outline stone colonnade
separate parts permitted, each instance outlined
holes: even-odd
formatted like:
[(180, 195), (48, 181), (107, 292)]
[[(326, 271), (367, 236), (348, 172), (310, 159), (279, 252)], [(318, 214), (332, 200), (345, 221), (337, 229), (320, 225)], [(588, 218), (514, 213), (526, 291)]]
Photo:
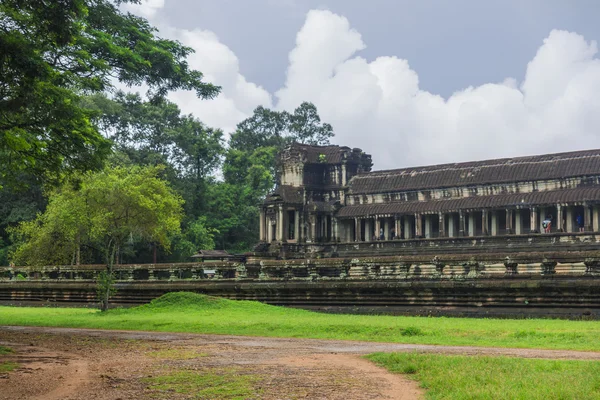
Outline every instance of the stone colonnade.
[(529, 207), (497, 209), (460, 210), (451, 212), (372, 215), (339, 219), (332, 213), (310, 213), (306, 215), (296, 209), (282, 205), (262, 208), (260, 212), (260, 240), (267, 242), (277, 241), (310, 243), (335, 241), (344, 242), (383, 240), (447, 237), (466, 237), (557, 232), (600, 232), (600, 205), (580, 205), (558, 204), (551, 206), (533, 206)]
[(493, 236), (517, 234), (571, 232), (600, 232), (600, 205), (570, 205), (558, 204), (553, 206), (534, 206), (526, 208), (463, 210), (449, 212), (404, 214), (398, 215), (368, 215), (340, 221), (350, 228), (342, 241), (364, 241), (423, 238)]

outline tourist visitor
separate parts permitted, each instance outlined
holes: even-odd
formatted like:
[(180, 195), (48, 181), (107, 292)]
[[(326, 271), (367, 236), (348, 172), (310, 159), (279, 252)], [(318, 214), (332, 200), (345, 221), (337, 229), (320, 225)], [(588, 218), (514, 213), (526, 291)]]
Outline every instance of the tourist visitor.
[(393, 240), (397, 237), (396, 236), (395, 230), (393, 227), (390, 232), (390, 239)]
[(384, 230), (385, 229), (381, 228), (379, 234), (379, 240), (384, 240), (385, 238), (384, 234)]
[(544, 233), (551, 233), (552, 217), (552, 215), (546, 215), (546, 216), (542, 223), (542, 226), (544, 230)]
[(579, 229), (579, 232), (583, 232), (584, 230), (584, 223), (583, 218), (579, 212), (576, 217), (576, 222)]

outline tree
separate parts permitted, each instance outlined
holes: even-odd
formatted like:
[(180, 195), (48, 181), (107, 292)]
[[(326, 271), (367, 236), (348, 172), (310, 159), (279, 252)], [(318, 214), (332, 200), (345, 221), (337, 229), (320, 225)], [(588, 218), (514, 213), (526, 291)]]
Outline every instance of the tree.
[(79, 181), (65, 184), (50, 195), (47, 210), (35, 220), (21, 223), (13, 232), (22, 240), (13, 257), (16, 263), (27, 265), (53, 264), (74, 263), (80, 248), (86, 247), (97, 256), (102, 256), (107, 266), (106, 273), (99, 277), (101, 308), (106, 311), (112, 290), (113, 266), (118, 260), (120, 251), (126, 246), (138, 242), (152, 243), (166, 249), (170, 247), (172, 236), (179, 234), (182, 214), (182, 199), (176, 195), (164, 180), (158, 178), (161, 167), (136, 167), (127, 168), (119, 167), (105, 169), (97, 173), (87, 173)]
[(0, 183), (13, 179), (18, 171), (27, 171), (48, 179), (58, 179), (66, 172), (100, 168), (103, 159), (109, 151), (110, 143), (99, 134), (97, 128), (92, 122), (93, 112), (82, 105), (81, 95), (110, 91), (115, 81), (130, 85), (146, 85), (150, 99), (157, 102), (170, 91), (179, 89), (194, 90), (200, 98), (213, 98), (221, 88), (202, 81), (202, 73), (190, 69), (186, 59), (192, 50), (178, 42), (157, 37), (156, 30), (144, 19), (121, 11), (118, 5), (129, 0), (5, 0), (0, 3), (0, 113), (0, 162), (4, 167), (0, 173)]
[[(129, 160), (134, 164), (147, 165), (163, 164), (167, 166), (166, 175), (173, 186), (190, 195), (186, 200), (187, 207), (197, 208), (200, 200), (196, 194), (202, 193), (205, 179), (218, 169), (224, 149), (223, 134), (220, 130), (207, 127), (191, 115), (182, 115), (177, 105), (165, 99), (151, 102), (145, 101), (137, 94), (117, 92), (112, 100), (100, 93), (85, 99), (88, 107), (97, 111), (100, 116), (97, 121), (104, 135), (113, 141), (117, 150), (126, 154)], [(192, 213), (194, 218), (198, 217), (198, 213)]]

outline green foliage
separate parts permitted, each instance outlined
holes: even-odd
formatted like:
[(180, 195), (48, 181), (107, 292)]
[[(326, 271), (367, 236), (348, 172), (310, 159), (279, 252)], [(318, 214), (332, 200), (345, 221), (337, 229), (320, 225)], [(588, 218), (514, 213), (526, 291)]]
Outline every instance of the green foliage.
[(105, 311), (108, 310), (110, 298), (116, 293), (115, 282), (115, 278), (113, 273), (107, 270), (100, 272), (97, 278), (96, 290), (97, 294), (97, 298), (100, 303), (101, 310)]
[(181, 235), (178, 235), (174, 240), (174, 249), (178, 256), (182, 260), (189, 260), (189, 257), (197, 253), (199, 249), (206, 250), (211, 250), (215, 248), (214, 236), (219, 233), (216, 229), (207, 227), (207, 217), (200, 217), (189, 224)]
[(80, 178), (79, 182), (65, 184), (50, 195), (47, 210), (33, 221), (23, 222), (13, 232), (20, 240), (20, 244), (13, 256), (15, 264), (26, 265), (57, 265), (74, 263), (79, 250), (82, 246), (102, 257), (110, 269), (115, 262), (119, 252), (130, 243), (139, 242), (153, 243), (166, 249), (170, 247), (172, 236), (178, 234), (180, 230), (182, 200), (173, 191), (164, 180), (158, 179), (161, 167), (136, 167), (126, 168), (122, 167), (108, 168), (100, 172), (86, 174)]
[(230, 368), (210, 368), (212, 369), (190, 370), (182, 370), (159, 376), (145, 379), (151, 391), (164, 394), (173, 392), (190, 396), (195, 399), (235, 400), (260, 399), (262, 391), (258, 386), (261, 380), (259, 376), (255, 375), (244, 374), (240, 369)]
[[(596, 340), (600, 333), (600, 321), (528, 320), (416, 317), (390, 316), (342, 315), (325, 314), (273, 306), (251, 301), (237, 301), (213, 298), (198, 294), (186, 293), (173, 293), (156, 300), (152, 304), (128, 309), (114, 309), (104, 313), (76, 308), (52, 308), (0, 307), (0, 325), (30, 325), (142, 330), (246, 335), (276, 337), (295, 337), (423, 344), (491, 346), (504, 347), (561, 349), (600, 351), (600, 343)], [(524, 330), (537, 332), (536, 336), (516, 337), (515, 333)]]
[(17, 177), (16, 172), (23, 171), (48, 179), (60, 179), (62, 173), (77, 170), (81, 171), (100, 168), (102, 160), (108, 153), (110, 145), (99, 133), (92, 121), (94, 113), (82, 105), (81, 95), (112, 90), (113, 77), (123, 84), (133, 85), (146, 84), (151, 99), (160, 99), (170, 91), (180, 89), (193, 90), (202, 98), (213, 98), (221, 88), (203, 82), (201, 72), (190, 69), (186, 60), (192, 50), (177, 42), (156, 37), (156, 30), (144, 19), (119, 10), (120, 0), (64, 0), (58, 1), (36, 0), (4, 0), (0, 5), (0, 100), (0, 162), (4, 167), (0, 173), (0, 183)]
[(4, 346), (0, 346), (0, 355), (10, 354), (14, 352), (11, 348)]
[(600, 362), (589, 361), (545, 360), (501, 357), (455, 356), (409, 353), (377, 353), (366, 357), (393, 372), (405, 374), (413, 374), (414, 379), (418, 380), (423, 388), (427, 389), (426, 398), (431, 399), (541, 399), (600, 399)]

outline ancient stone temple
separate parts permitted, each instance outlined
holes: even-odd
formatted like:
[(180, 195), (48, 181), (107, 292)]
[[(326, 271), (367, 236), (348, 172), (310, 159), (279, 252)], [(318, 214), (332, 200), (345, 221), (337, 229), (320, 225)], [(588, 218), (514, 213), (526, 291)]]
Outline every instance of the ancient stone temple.
[(266, 199), (261, 209), (260, 226), (260, 240), (276, 251), (280, 245), (312, 245), (319, 244), (431, 240), (437, 238), (484, 237), (519, 237), (546, 234), (571, 236), (577, 232), (600, 232), (600, 150), (595, 150), (418, 167), (379, 171), (371, 171), (371, 157), (360, 150), (339, 146), (315, 146), (294, 144), (281, 153), (278, 166), (277, 187)]

